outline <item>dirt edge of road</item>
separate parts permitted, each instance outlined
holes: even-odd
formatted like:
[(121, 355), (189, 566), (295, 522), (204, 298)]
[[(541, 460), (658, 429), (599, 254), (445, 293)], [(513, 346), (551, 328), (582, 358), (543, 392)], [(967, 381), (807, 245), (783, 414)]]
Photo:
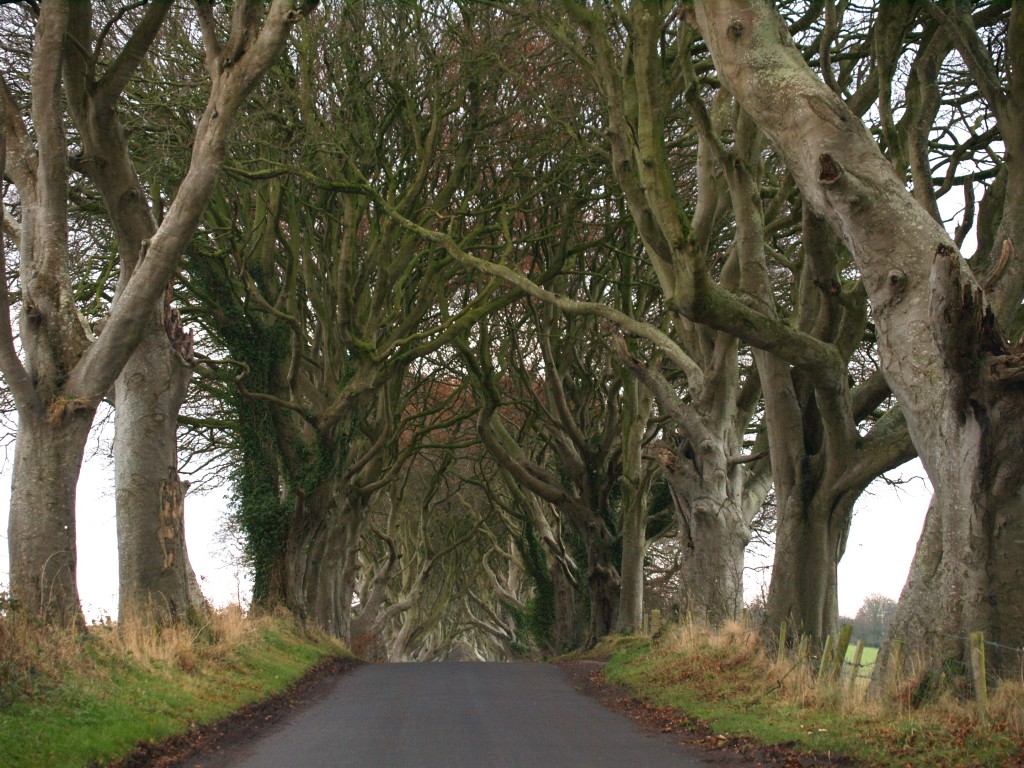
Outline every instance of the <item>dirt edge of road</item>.
[(577, 691), (594, 699), (607, 708), (630, 718), (639, 730), (650, 735), (658, 735), (680, 745), (697, 748), (702, 751), (701, 757), (711, 765), (777, 768), (817, 768), (824, 766), (854, 768), (858, 764), (846, 757), (803, 752), (780, 745), (764, 745), (750, 739), (730, 737), (718, 734), (700, 719), (683, 714), (673, 708), (658, 706), (637, 697), (626, 686), (609, 682), (603, 674), (604, 661), (565, 661), (556, 664)]
[(296, 710), (318, 700), (329, 692), (339, 677), (364, 663), (351, 657), (330, 657), (320, 662), (289, 688), (265, 700), (253, 703), (212, 724), (192, 727), (188, 732), (156, 743), (140, 742), (131, 754), (119, 761), (110, 764), (109, 768), (173, 768), (191, 764), (191, 759), (201, 754), (204, 766), (217, 761), (218, 756), (228, 753), (232, 747), (251, 741), (255, 736)]

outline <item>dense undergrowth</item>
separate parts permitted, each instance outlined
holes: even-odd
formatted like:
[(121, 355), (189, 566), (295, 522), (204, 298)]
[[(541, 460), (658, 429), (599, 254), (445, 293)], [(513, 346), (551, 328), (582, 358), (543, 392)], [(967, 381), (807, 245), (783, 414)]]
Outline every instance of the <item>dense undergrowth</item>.
[(597, 651), (611, 657), (604, 670), (609, 681), (626, 684), (640, 697), (659, 705), (671, 706), (706, 723), (715, 733), (728, 737), (749, 737), (763, 744), (788, 746), (799, 751), (846, 756), (865, 766), (946, 768), (1024, 766), (1024, 688), (1019, 681), (1006, 681), (992, 691), (988, 707), (982, 712), (973, 701), (962, 700), (949, 689), (914, 707), (916, 681), (914, 674), (869, 697), (866, 682), (852, 683), (845, 678), (819, 686), (813, 666), (788, 659), (780, 663), (765, 652), (757, 635), (735, 624), (715, 633), (701, 628), (671, 627), (656, 639), (618, 638)]
[(7, 768), (74, 768), (106, 764), (125, 755), (140, 741), (155, 741), (219, 719), (245, 705), (285, 689), (323, 658), (343, 654), (344, 648), (324, 636), (305, 631), (287, 614), (247, 617), (237, 607), (217, 611), (199, 626), (171, 626), (160, 629), (139, 624), (96, 626), (87, 631), (44, 628), (17, 613), (0, 617), (0, 766)]

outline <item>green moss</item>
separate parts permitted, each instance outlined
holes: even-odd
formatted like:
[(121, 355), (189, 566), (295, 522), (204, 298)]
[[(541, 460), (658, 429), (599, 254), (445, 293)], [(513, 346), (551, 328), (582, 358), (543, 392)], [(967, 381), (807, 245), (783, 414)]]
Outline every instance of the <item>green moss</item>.
[(584, 660), (599, 661), (606, 661), (613, 660), (618, 664), (623, 664), (636, 657), (649, 653), (651, 647), (649, 638), (639, 636), (607, 635), (599, 640), (594, 646), (588, 649), (582, 649), (557, 657), (554, 661)]
[(526, 523), (523, 535), (516, 541), (523, 559), (525, 570), (533, 582), (535, 595), (527, 602), (526, 610), (516, 617), (517, 624), (522, 626), (527, 635), (538, 648), (549, 649), (553, 646), (554, 640), (555, 615), (556, 605), (553, 579), (548, 571), (546, 558), (532, 526)]

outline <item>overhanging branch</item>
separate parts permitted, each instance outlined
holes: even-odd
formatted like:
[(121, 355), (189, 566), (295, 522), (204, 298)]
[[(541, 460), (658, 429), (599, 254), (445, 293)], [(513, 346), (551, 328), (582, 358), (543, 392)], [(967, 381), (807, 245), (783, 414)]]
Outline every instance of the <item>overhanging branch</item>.
[(554, 306), (569, 314), (591, 314), (610, 321), (626, 332), (649, 340), (665, 353), (668, 358), (686, 374), (689, 386), (696, 390), (702, 389), (704, 384), (703, 373), (697, 364), (665, 333), (651, 324), (632, 318), (618, 310), (601, 304), (576, 300), (556, 294), (537, 285), (525, 276), (504, 265), (493, 263), (467, 253), (448, 235), (419, 225), (402, 216), (382, 198), (374, 194), (375, 201), (404, 228), (428, 241), (440, 245), (457, 261), (476, 270), (502, 279), (531, 296)]

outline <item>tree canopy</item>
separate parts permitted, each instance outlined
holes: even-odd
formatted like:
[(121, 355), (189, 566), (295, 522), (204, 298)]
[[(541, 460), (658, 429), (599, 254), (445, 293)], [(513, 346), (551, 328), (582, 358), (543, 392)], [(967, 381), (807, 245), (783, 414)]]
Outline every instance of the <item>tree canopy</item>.
[(784, 622), (819, 641), (838, 624), (838, 573), (856, 500), (873, 479), (919, 454), (936, 491), (916, 558), (889, 632), (942, 656), (963, 655), (967, 632), (981, 629), (1002, 645), (1024, 646), (1021, 475), (1021, 267), (1024, 11), (1004, 3), (674, 2), (389, 2), (181, 4), (95, 2), (2, 5), (2, 113), (4, 304), (0, 309), (0, 373), (19, 414), (10, 533), (13, 598), (56, 621), (79, 616), (74, 570), (74, 488), (97, 403), (112, 399), (117, 415), (117, 493), (122, 612), (146, 609), (162, 620), (187, 620), (203, 609), (183, 546), (184, 469), (223, 466), (258, 603), (283, 605), (376, 656), (406, 659), (443, 657), (455, 644), (486, 657), (561, 650), (642, 626), (644, 597), (715, 623), (740, 616), (745, 547), (761, 529), (772, 529), (776, 555), (763, 618), (772, 633)]

